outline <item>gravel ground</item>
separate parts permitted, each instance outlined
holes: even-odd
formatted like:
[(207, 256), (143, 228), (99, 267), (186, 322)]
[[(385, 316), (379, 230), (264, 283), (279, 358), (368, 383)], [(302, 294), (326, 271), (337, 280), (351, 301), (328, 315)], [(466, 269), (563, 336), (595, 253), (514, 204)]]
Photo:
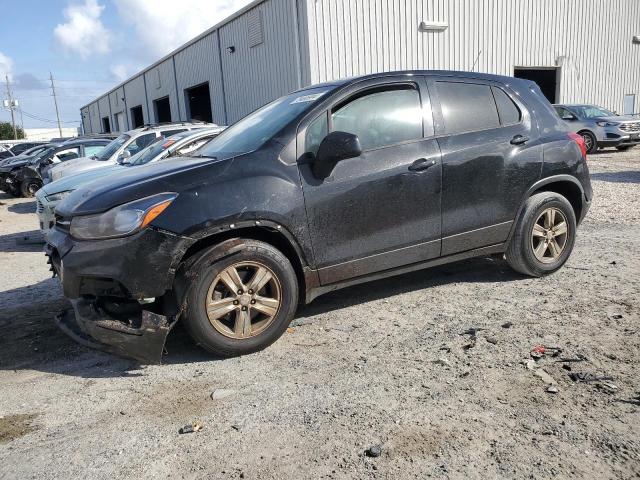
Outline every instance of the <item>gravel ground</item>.
[[(476, 259), (339, 291), (320, 298), (299, 312), (291, 330), (267, 351), (240, 358), (216, 361), (195, 347), (180, 327), (170, 335), (166, 365), (144, 367), (78, 346), (55, 329), (51, 317), (66, 305), (56, 280), (50, 277), (40, 245), (18, 245), (15, 239), (37, 228), (33, 201), (0, 196), (0, 479), (107, 478), (232, 478), (265, 479), (300, 478), (638, 478), (640, 474), (640, 326), (640, 148), (628, 153), (608, 151), (589, 157), (596, 202), (581, 229), (572, 257), (564, 268), (550, 277), (534, 280), (514, 274), (502, 260)], [(530, 350), (539, 343), (562, 348), (561, 357), (585, 356), (586, 361), (567, 364), (547, 355), (532, 366)], [(568, 377), (573, 371), (613, 377), (610, 382), (576, 383)], [(179, 435), (179, 428), (196, 420), (204, 426), (198, 433)], [(365, 450), (379, 445), (379, 457), (366, 456)], [(549, 380), (555, 383), (556, 394), (546, 391)], [(475, 336), (462, 333), (471, 328), (480, 329)]]

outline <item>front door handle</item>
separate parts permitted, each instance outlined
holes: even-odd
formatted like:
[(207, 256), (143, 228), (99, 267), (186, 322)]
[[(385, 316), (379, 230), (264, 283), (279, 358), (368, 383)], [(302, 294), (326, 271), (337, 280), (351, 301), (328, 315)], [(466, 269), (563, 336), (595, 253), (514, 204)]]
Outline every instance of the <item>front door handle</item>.
[(520, 145), (524, 144), (529, 141), (529, 138), (525, 136), (521, 135), (516, 135), (511, 139), (510, 143), (513, 145)]
[(429, 160), (425, 158), (420, 158), (412, 163), (408, 168), (411, 171), (415, 172), (424, 171), (433, 166), (436, 164), (436, 160)]

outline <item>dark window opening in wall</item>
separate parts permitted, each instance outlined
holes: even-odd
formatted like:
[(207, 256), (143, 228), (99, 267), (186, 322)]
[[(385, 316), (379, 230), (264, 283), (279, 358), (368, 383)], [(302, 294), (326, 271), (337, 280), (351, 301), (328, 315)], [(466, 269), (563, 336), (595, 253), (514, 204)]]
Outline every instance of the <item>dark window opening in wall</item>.
[(514, 67), (514, 77), (534, 81), (540, 88), (540, 89), (550, 103), (557, 103), (559, 82), (558, 83), (559, 69), (557, 68), (540, 68)]
[(102, 120), (103, 133), (111, 133), (110, 121), (109, 117), (103, 117)]
[(141, 105), (138, 106), (134, 107), (133, 106), (130, 110), (132, 126), (133, 129), (143, 126), (144, 123), (143, 110)]
[(154, 103), (155, 118), (157, 123), (167, 123), (171, 122), (171, 114), (170, 101), (168, 96), (163, 98), (155, 100)]
[(187, 112), (189, 120), (193, 120), (207, 122), (212, 122), (212, 115), (210, 94), (208, 82), (185, 90), (185, 94), (187, 107)]

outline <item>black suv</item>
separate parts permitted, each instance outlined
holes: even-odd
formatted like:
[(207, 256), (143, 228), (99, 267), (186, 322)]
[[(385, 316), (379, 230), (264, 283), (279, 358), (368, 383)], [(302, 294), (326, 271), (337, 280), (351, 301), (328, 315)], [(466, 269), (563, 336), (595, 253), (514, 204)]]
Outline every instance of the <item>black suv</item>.
[(572, 252), (577, 226), (587, 212), (592, 195), (583, 138), (570, 132), (533, 82), (484, 74), (437, 71), (415, 71), (371, 75), (312, 87), (282, 97), (247, 116), (191, 156), (138, 168), (74, 191), (57, 206), (55, 227), (49, 234), (48, 255), (74, 308), (58, 317), (58, 325), (82, 343), (146, 361), (159, 361), (167, 334), (180, 317), (197, 344), (220, 356), (247, 354), (267, 347), (287, 329), (299, 302), (310, 302), (318, 295), (350, 285), (476, 256), (503, 255), (516, 271), (537, 277), (559, 270)]

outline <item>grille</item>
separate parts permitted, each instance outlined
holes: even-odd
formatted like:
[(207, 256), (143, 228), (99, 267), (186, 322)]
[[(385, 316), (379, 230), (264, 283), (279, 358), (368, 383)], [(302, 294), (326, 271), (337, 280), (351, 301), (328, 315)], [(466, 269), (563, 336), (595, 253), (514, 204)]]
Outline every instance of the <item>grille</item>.
[(36, 213), (39, 214), (43, 212), (44, 208), (43, 204), (37, 199), (36, 200)]
[(627, 132), (640, 132), (640, 122), (635, 122), (637, 123), (625, 123), (620, 125), (620, 130)]

